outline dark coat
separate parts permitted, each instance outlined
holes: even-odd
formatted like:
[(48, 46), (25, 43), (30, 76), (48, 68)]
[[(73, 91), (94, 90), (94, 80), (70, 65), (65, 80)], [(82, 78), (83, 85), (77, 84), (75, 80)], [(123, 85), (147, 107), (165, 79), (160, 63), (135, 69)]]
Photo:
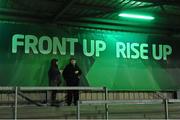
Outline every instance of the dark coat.
[[(78, 86), (79, 84), (79, 78), (82, 73), (82, 72), (78, 66), (76, 64), (75, 66), (70, 63), (71, 64), (68, 64), (65, 68), (63, 72), (63, 76), (67, 84), (67, 86)], [(79, 71), (79, 73), (77, 74), (75, 74), (75, 71)]]
[(51, 66), (48, 72), (49, 81), (49, 85), (52, 86), (59, 86), (59, 85), (61, 82), (61, 75), (57, 66), (53, 66), (55, 67)]

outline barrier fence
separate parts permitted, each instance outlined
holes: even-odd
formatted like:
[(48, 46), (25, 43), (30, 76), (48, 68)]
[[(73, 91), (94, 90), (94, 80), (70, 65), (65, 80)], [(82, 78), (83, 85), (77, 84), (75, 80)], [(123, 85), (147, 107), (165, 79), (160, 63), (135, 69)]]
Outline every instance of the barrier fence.
[[(79, 120), (80, 118), (80, 105), (90, 105), (88, 104), (94, 105), (101, 104), (108, 105), (115, 104), (117, 105), (124, 104), (122, 105), (127, 104), (131, 104), (129, 105), (134, 104), (164, 104), (165, 118), (168, 119), (168, 101), (167, 99), (165, 100), (108, 100), (98, 101), (100, 100), (96, 101), (97, 100), (89, 101), (78, 101), (77, 108), (77, 119)], [(109, 111), (108, 112), (108, 108), (107, 106), (105, 110), (106, 112), (106, 119), (108, 119), (108, 115)], [(171, 102), (175, 102), (175, 101), (171, 100)], [(180, 101), (176, 101), (177, 102), (180, 102)]]
[(108, 105), (117, 104), (117, 105), (126, 104), (163, 104), (164, 106), (164, 118), (168, 119), (169, 117), (168, 104), (171, 103), (180, 103), (180, 100), (176, 99), (168, 99), (164, 97), (161, 98), (163, 99), (149, 100), (108, 100), (108, 89), (104, 87), (0, 87), (0, 91), (3, 92), (10, 92), (14, 94), (14, 105), (12, 102), (13, 108), (13, 118), (16, 120), (18, 119), (18, 96), (24, 97), (25, 99), (31, 101), (29, 102), (34, 102), (35, 105), (40, 105), (40, 104), (33, 101), (29, 98), (24, 95), (23, 96), (23, 92), (32, 92), (41, 91), (45, 92), (54, 90), (59, 91), (77, 90), (80, 91), (99, 91), (103, 92), (104, 96), (103, 100), (79, 100), (77, 106), (77, 119), (80, 119), (80, 115), (81, 105), (98, 105), (96, 104), (104, 105), (105, 107), (105, 115), (107, 120), (109, 117), (109, 110)]

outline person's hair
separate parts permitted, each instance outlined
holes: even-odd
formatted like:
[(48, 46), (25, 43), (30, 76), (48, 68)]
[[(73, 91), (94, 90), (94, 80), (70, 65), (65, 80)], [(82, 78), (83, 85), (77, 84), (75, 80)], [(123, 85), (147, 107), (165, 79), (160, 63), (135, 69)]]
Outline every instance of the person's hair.
[(51, 60), (51, 67), (57, 67), (57, 66), (56, 62), (59, 60), (54, 58)]
[(73, 57), (71, 57), (70, 59), (70, 63), (72, 60), (77, 60)]

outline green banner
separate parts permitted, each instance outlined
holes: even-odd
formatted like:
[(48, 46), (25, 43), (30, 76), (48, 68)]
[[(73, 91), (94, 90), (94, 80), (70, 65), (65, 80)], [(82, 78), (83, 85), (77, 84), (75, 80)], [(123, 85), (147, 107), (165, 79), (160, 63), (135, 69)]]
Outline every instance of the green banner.
[[(57, 58), (59, 61), (59, 69), (63, 70), (65, 66), (69, 62), (69, 58), (73, 56), (77, 59), (77, 62), (83, 73), (80, 83), (81, 86), (104, 86), (112, 90), (134, 90), (139, 91), (143, 90), (147, 91), (162, 90), (176, 90), (180, 88), (180, 81), (178, 77), (180, 73), (179, 66), (179, 56), (178, 52), (180, 43), (178, 38), (174, 38), (166, 35), (144, 34), (140, 33), (124, 32), (78, 28), (61, 26), (57, 27), (50, 26), (32, 25), (20, 24), (0, 23), (0, 86), (48, 86), (48, 70), (50, 66), (50, 62), (52, 58)], [(65, 86), (65, 81), (60, 85)]]

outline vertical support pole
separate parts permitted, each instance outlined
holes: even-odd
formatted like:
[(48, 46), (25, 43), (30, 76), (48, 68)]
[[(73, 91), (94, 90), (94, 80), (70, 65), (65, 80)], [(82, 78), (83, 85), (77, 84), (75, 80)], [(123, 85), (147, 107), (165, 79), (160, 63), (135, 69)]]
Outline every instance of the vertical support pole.
[(80, 120), (80, 101), (78, 99), (77, 106), (77, 120)]
[(17, 120), (17, 113), (18, 101), (18, 87), (15, 87), (15, 99), (14, 97), (15, 101), (14, 112), (14, 119)]
[[(105, 110), (106, 112), (105, 117), (106, 115), (106, 120), (108, 120), (108, 104), (106, 102), (105, 106)], [(106, 87), (104, 87), (105, 93), (105, 101), (108, 100), (108, 91)]]
[(166, 99), (164, 99), (164, 103), (165, 115), (165, 119), (168, 120), (169, 116), (168, 107), (168, 100)]
[(48, 90), (46, 90), (45, 97), (45, 102), (47, 106), (48, 104)]

